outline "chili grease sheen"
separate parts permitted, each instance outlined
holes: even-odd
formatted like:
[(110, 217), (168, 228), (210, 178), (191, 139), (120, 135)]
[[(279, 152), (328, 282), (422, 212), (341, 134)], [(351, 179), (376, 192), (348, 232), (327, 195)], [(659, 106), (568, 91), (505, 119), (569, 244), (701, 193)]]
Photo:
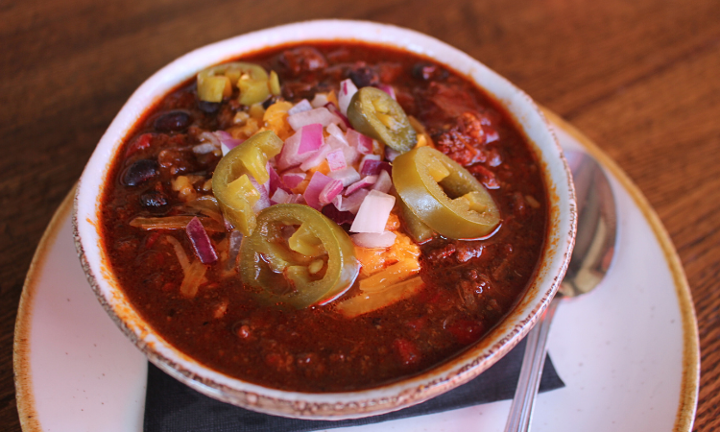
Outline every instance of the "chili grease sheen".
[[(512, 309), (533, 278), (545, 242), (548, 222), (548, 199), (539, 165), (525, 138), (504, 111), (469, 80), (429, 59), (386, 47), (355, 43), (322, 43), (275, 48), (238, 59), (251, 72), (237, 74), (243, 86), (224, 87), (222, 75), (233, 68), (224, 67), (206, 72), (201, 79), (218, 84), (214, 89), (203, 84), (204, 100), (199, 98), (197, 79), (184, 83), (150, 108), (128, 136), (114, 164), (102, 203), (102, 228), (105, 251), (126, 295), (155, 331), (186, 354), (216, 370), (249, 382), (280, 389), (307, 392), (336, 392), (371, 388), (422, 372), (446, 360), (478, 341)], [(302, 261), (304, 279), (323, 281), (330, 264), (322, 249), (337, 236), (345, 252), (353, 247), (344, 238), (353, 234), (360, 275), (354, 279), (346, 272), (333, 280), (354, 281), (349, 287), (327, 289), (329, 298), (308, 295), (310, 306), (283, 301), (293, 289), (286, 272), (273, 271), (275, 263), (262, 261), (269, 255), (241, 253), (240, 232), (232, 230), (213, 196), (212, 176), (222, 156), (220, 147), (238, 144), (269, 125), (266, 115), (281, 107), (293, 109), (304, 99), (345, 120), (343, 87), (351, 84), (358, 88), (378, 88), (394, 99), (388, 112), (395, 115), (398, 104), (407, 116), (383, 151), (382, 135), (366, 129), (360, 133), (341, 123), (338, 130), (360, 150), (377, 154), (365, 159), (363, 180), (348, 171), (337, 175), (344, 160), (351, 167), (352, 152), (314, 149), (316, 160), (303, 162), (309, 169), (279, 167), (283, 152), (257, 156), (253, 170), (259, 171), (269, 162), (267, 187), (254, 180), (228, 185), (231, 191), (266, 191), (244, 204), (259, 211), (280, 199), (291, 210), (320, 171), (324, 189), (308, 216), (260, 217), (261, 226), (277, 219), (296, 221), (296, 227), (279, 225), (260, 233), (252, 232), (254, 219), (245, 228), (246, 243), (262, 250), (263, 234), (272, 233), (268, 243), (294, 241), (308, 254), (289, 253), (290, 259)], [(419, 146), (433, 147), (454, 162), (437, 164), (440, 170), (459, 165), (484, 187), (481, 196), (494, 202), (500, 223), (483, 237), (469, 241), (441, 236), (442, 222), (423, 223), (393, 187), (393, 159), (407, 152), (406, 134)], [(357, 213), (350, 187), (364, 196), (396, 197), (381, 241), (394, 246), (384, 249), (358, 248), (369, 237), (348, 232)], [(340, 224), (326, 230), (321, 244), (299, 224), (323, 216)], [(389, 294), (375, 275), (392, 267), (413, 276), (392, 281), (396, 289)], [(274, 122), (275, 132), (286, 145), (294, 130)], [(380, 119), (364, 123), (393, 125), (380, 104), (374, 103)], [(242, 279), (260, 276), (273, 295)], [(332, 194), (330, 182), (339, 178), (342, 184)], [(435, 175), (432, 166), (423, 179)], [(446, 188), (450, 200), (459, 198)], [(265, 273), (252, 273), (253, 265)]]

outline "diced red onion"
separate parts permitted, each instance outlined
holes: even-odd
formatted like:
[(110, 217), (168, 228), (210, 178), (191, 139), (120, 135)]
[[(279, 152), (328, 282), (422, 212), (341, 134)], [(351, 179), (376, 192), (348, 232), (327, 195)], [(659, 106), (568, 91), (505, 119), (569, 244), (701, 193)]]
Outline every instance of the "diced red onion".
[(322, 207), (320, 203), (319, 196), (327, 184), (334, 181), (334, 180), (318, 171), (313, 174), (313, 176), (306, 187), (303, 197), (307, 204), (315, 209), (319, 209)]
[(260, 197), (253, 207), (253, 212), (257, 213), (271, 205), (269, 196), (267, 188), (263, 185), (261, 185), (250, 175), (248, 175), (249, 180), (259, 193)]
[(333, 199), (332, 203), (336, 209), (340, 210), (343, 206), (343, 202), (344, 200), (342, 194), (338, 195)]
[(228, 257), (224, 268), (228, 271), (234, 270), (237, 264), (237, 259), (240, 248), (242, 241), (243, 236), (241, 232), (236, 230), (232, 230), (229, 239)]
[(326, 185), (320, 193), (318, 197), (318, 200), (321, 206), (324, 206), (332, 202), (335, 197), (338, 196), (343, 189), (342, 181), (334, 179)]
[[(356, 163), (360, 156), (360, 154), (355, 148), (351, 147), (344, 140), (343, 136), (342, 140), (331, 134), (326, 139), (326, 143), (330, 145), (333, 150), (341, 149), (343, 153), (346, 165), (352, 165)], [(329, 127), (325, 130), (329, 131)]]
[(341, 149), (345, 147), (349, 147), (348, 145), (333, 135), (328, 135), (325, 140), (325, 141), (333, 150), (337, 149)]
[(388, 193), (392, 188), (393, 184), (391, 177), (387, 171), (382, 170), (379, 175), (377, 180), (372, 187), (373, 190), (377, 190), (384, 193)]
[(360, 174), (351, 166), (346, 167), (346, 168), (331, 172), (327, 175), (330, 177), (342, 181), (344, 188), (360, 180), (361, 178)]
[(287, 203), (300, 204), (305, 204), (305, 201), (302, 195), (300, 194), (294, 194), (288, 199)]
[(342, 120), (342, 124), (340, 124), (340, 126), (344, 126), (345, 131), (346, 130), (351, 127), (350, 121), (349, 120), (346, 116), (334, 103), (330, 102), (328, 102), (328, 103), (324, 105), (330, 112), (336, 115)]
[(186, 232), (200, 261), (204, 264), (209, 264), (217, 261), (218, 257), (213, 247), (209, 237), (203, 225), (197, 217), (193, 217), (186, 227)]
[(323, 130), (323, 125), (316, 123), (302, 126), (301, 135), (301, 139), (298, 151), (299, 155), (304, 153), (318, 150), (324, 143)]
[(401, 153), (394, 150), (388, 146), (386, 146), (385, 149), (385, 159), (391, 162), (394, 161), (395, 158), (401, 154)]
[(312, 154), (310, 153), (299, 155), (299, 149), (302, 136), (302, 129), (286, 139), (279, 156), (277, 160), (277, 165), (280, 170), (283, 170), (300, 164)]
[(337, 150), (333, 150), (329, 152), (326, 156), (330, 170), (331, 171), (336, 171), (341, 170), (347, 167), (347, 166), (343, 150), (338, 148)]
[(363, 201), (349, 231), (356, 233), (382, 233), (385, 229), (389, 216), (395, 202), (395, 197), (375, 190), (371, 190)]
[(332, 113), (325, 107), (321, 107), (306, 111), (305, 111), (288, 116), (288, 122), (294, 130), (298, 130), (304, 126), (312, 124), (319, 123), (324, 127), (334, 123), (338, 124), (342, 123), (342, 119), (336, 115)]
[(303, 112), (312, 110), (314, 108), (311, 104), (307, 99), (303, 99), (287, 111), (288, 115), (292, 115)]
[(332, 150), (329, 145), (324, 144), (299, 166), (301, 170), (306, 171), (317, 166), (325, 160), (327, 154)]
[(379, 166), (382, 161), (379, 155), (372, 154), (368, 154), (362, 157), (359, 167), (359, 171), (361, 175), (374, 175), (378, 174), (380, 170)]
[(334, 205), (327, 205), (322, 208), (321, 212), (326, 216), (332, 220), (339, 225), (347, 224), (348, 225), (352, 224), (354, 218), (354, 214), (347, 211), (341, 211), (337, 209)]
[(360, 233), (352, 235), (351, 237), (355, 245), (366, 248), (386, 248), (391, 247), (394, 243), (396, 238), (396, 234), (390, 231), (384, 231), (381, 233)]
[(220, 140), (223, 157), (231, 150), (236, 147), (244, 141), (237, 139), (233, 138), (230, 134), (224, 131), (217, 131), (213, 133)]
[(351, 195), (344, 197), (340, 195), (336, 196), (333, 202), (334, 205), (338, 210), (351, 212), (353, 214), (357, 213), (363, 201), (370, 191), (366, 189), (359, 189)]
[(289, 189), (293, 189), (299, 185), (306, 177), (307, 173), (286, 173), (282, 175), (282, 181)]
[(347, 109), (353, 96), (358, 90), (354, 83), (353, 83), (351, 79), (346, 79), (340, 83), (340, 90), (338, 94), (338, 98), (339, 108), (343, 115), (347, 116)]
[(326, 127), (326, 131), (329, 135), (334, 137), (339, 141), (345, 145), (349, 145), (345, 136), (345, 134), (340, 128), (337, 124), (331, 124)]
[(271, 195), (269, 191), (270, 191), (270, 181), (268, 177), (268, 180), (264, 183), (261, 185), (264, 189), (266, 192), (268, 196), (268, 200)]
[(356, 164), (359, 159), (361, 154), (354, 148), (349, 146), (347, 146), (342, 148), (345, 156), (346, 162), (348, 165), (352, 165)]
[(381, 90), (388, 94), (393, 100), (396, 100), (396, 95), (393, 87), (389, 85), (383, 84), (376, 86)]
[(369, 175), (378, 175), (385, 170), (389, 175), (392, 171), (392, 166), (387, 162), (371, 159), (364, 161), (366, 163), (361, 162), (360, 169), (360, 173), (362, 176)]
[(360, 189), (368, 187), (374, 184), (377, 180), (378, 176), (367, 176), (349, 186), (348, 186), (346, 190), (342, 195), (348, 196)]
[(328, 102), (328, 94), (326, 93), (316, 93), (313, 99), (310, 103), (313, 108), (316, 108), (325, 106)]
[(313, 153), (321, 147), (324, 142), (321, 124), (312, 124), (304, 127), (286, 140), (277, 161), (277, 165), (279, 169), (284, 170), (290, 167), (297, 166), (315, 154)]
[(350, 146), (356, 148), (359, 153), (363, 154), (372, 154), (373, 146), (372, 139), (360, 133), (353, 129), (348, 129), (346, 136), (347, 140)]
[(288, 202), (292, 196), (292, 195), (282, 189), (278, 188), (270, 198), (272, 203), (277, 204), (283, 204)]
[(268, 171), (269, 175), (268, 191), (271, 196), (274, 194), (277, 189), (281, 189), (286, 192), (290, 192), (290, 188), (286, 186), (274, 167), (272, 167), (269, 162), (266, 167)]

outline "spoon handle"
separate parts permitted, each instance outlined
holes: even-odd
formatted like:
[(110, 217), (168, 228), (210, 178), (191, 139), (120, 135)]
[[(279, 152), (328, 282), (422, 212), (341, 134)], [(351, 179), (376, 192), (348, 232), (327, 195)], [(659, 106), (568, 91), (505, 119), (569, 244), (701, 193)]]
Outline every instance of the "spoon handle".
[(528, 334), (526, 346), (516, 391), (513, 399), (505, 432), (529, 431), (535, 399), (538, 391), (542, 371), (546, 356), (546, 344), (551, 323), (560, 300), (562, 296), (556, 295), (539, 321)]

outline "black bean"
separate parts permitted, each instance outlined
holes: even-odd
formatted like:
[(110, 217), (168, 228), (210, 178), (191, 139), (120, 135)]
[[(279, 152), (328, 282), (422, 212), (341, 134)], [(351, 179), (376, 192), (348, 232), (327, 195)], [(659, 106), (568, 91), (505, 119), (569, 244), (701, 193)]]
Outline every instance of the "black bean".
[(197, 104), (198, 108), (202, 111), (207, 114), (213, 114), (217, 112), (220, 108), (222, 103), (218, 102), (210, 102), (199, 100), (198, 99)]
[(157, 131), (164, 132), (176, 132), (185, 130), (192, 122), (192, 117), (187, 112), (177, 110), (168, 112), (155, 119), (154, 126)]
[(348, 74), (349, 77), (358, 88), (375, 85), (379, 84), (379, 78), (377, 73), (374, 69), (369, 67), (364, 66), (351, 70)]
[(267, 109), (272, 105), (277, 102), (277, 97), (274, 96), (270, 98), (263, 102), (263, 108)]
[(130, 186), (136, 186), (159, 174), (158, 168), (158, 164), (155, 160), (147, 159), (142, 159), (132, 164), (124, 173), (122, 177), (123, 184)]
[(150, 191), (143, 194), (139, 197), (140, 203), (144, 207), (152, 209), (162, 209), (166, 207), (168, 203), (168, 199), (163, 193), (156, 191)]

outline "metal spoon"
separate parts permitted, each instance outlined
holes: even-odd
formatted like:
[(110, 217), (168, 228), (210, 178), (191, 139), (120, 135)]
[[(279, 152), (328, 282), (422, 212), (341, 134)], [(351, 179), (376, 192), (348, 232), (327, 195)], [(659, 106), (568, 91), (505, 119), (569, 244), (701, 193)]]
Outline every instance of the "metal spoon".
[(505, 432), (529, 431), (534, 403), (539, 387), (540, 379), (546, 356), (546, 344), (552, 319), (559, 303), (565, 297), (575, 297), (588, 292), (595, 288), (606, 274), (612, 260), (616, 238), (617, 224), (615, 201), (607, 178), (595, 159), (583, 152), (566, 151), (565, 155), (572, 172), (575, 185), (578, 210), (578, 228), (575, 245), (569, 266), (559, 291), (536, 326), (529, 332), (518, 385), (513, 399)]

